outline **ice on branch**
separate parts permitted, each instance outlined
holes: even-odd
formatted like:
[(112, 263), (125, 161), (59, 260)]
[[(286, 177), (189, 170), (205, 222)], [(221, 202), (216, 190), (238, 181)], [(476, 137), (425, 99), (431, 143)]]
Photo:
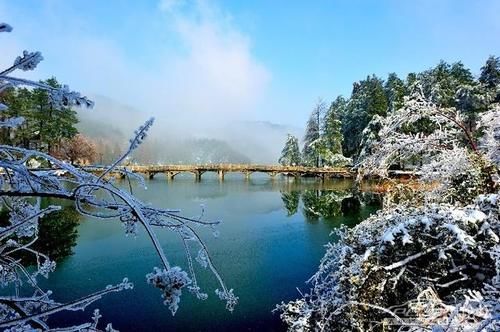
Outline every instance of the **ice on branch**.
[(135, 136), (134, 138), (130, 140), (130, 150), (134, 150), (135, 149), (146, 139), (147, 135), (147, 133), (152, 126), (154, 122), (154, 118), (151, 118), (138, 128), (139, 129), (134, 132)]
[(162, 296), (164, 299), (164, 304), (168, 306), (173, 316), (178, 309), (181, 295), (182, 295), (182, 289), (191, 284), (191, 279), (189, 278), (187, 273), (176, 266), (167, 270), (154, 267), (154, 272), (146, 275), (147, 282), (158, 288), (162, 291)]
[(451, 326), (450, 331), (458, 331), (461, 323), (467, 321), (469, 331), (493, 331), (499, 329), (500, 263), (499, 245), (500, 225), (500, 202), (498, 193), (478, 197), (474, 204), (460, 209), (450, 205), (431, 205), (423, 207), (401, 209), (397, 208), (382, 211), (364, 221), (353, 229), (342, 228), (338, 231), (339, 241), (329, 245), (317, 272), (309, 281), (311, 289), (300, 299), (279, 306), (283, 320), (288, 324), (290, 331), (337, 331), (368, 330), (376, 324), (391, 322), (398, 328), (412, 328), (416, 331)]
[(43, 60), (43, 58), (40, 52), (29, 52), (25, 50), (22, 56), (18, 56), (14, 62), (14, 67), (21, 70), (25, 71), (29, 71), (34, 70), (39, 63)]
[(499, 167), (500, 167), (500, 106), (496, 105), (493, 109), (483, 115), (480, 121), (480, 124), (484, 132), (484, 133), (480, 141), (480, 148), (485, 152), (489, 159)]
[[(483, 115), (484, 128), (489, 128), (481, 138), (482, 145), (477, 143), (478, 132), (473, 131), (468, 124), (463, 114), (455, 108), (447, 108), (441, 107), (424, 97), (420, 90), (416, 89), (413, 95), (406, 97), (402, 108), (389, 115), (385, 118), (375, 117), (365, 130), (366, 143), (365, 143), (357, 165), (360, 177), (374, 175), (387, 178), (389, 168), (403, 164), (408, 165), (416, 174), (421, 176), (420, 180), (429, 183), (434, 189), (424, 195), (427, 201), (440, 201), (455, 202), (463, 204), (470, 203), (472, 199), (482, 192), (484, 188), (490, 185), (492, 181), (489, 170), (488, 162), (481, 153), (481, 149), (490, 150), (490, 159), (494, 160), (498, 145), (493, 129), (495, 121), (498, 121), (498, 106), (493, 106), (492, 110)], [(370, 127), (375, 128), (376, 135), (369, 132)]]
[[(217, 295), (226, 300), (228, 309), (232, 310), (237, 301), (232, 290), (228, 291), (224, 281), (214, 265), (204, 243), (192, 226), (208, 227), (211, 231), (220, 222), (182, 216), (177, 210), (156, 208), (138, 199), (130, 191), (119, 189), (108, 176), (110, 172), (118, 172), (136, 180), (138, 175), (133, 174), (120, 165), (145, 139), (153, 123), (151, 118), (136, 131), (130, 142), (129, 149), (98, 177), (88, 169), (77, 167), (40, 151), (0, 144), (0, 186), (1, 210), (9, 216), (0, 229), (0, 283), (4, 295), (0, 297), (0, 328), (10, 331), (38, 330), (67, 331), (96, 331), (101, 313), (95, 312), (90, 321), (78, 325), (53, 328), (47, 323), (47, 318), (56, 313), (67, 311), (83, 310), (92, 303), (111, 293), (132, 289), (132, 284), (126, 279), (116, 285), (111, 285), (81, 298), (65, 303), (57, 303), (51, 297), (52, 293), (41, 288), (36, 280), (40, 276), (48, 276), (56, 267), (54, 260), (33, 248), (38, 238), (40, 217), (60, 209), (54, 205), (42, 209), (42, 199), (53, 198), (73, 202), (75, 208), (80, 214), (101, 220), (119, 220), (124, 224), (126, 234), (136, 234), (139, 226), (151, 241), (162, 267), (147, 275), (148, 282), (161, 289), (165, 302), (173, 314), (178, 308), (182, 290), (185, 286), (200, 299), (207, 298), (196, 281), (196, 271), (192, 265), (191, 248), (199, 251), (198, 260), (202, 266), (210, 269), (222, 291)], [(0, 72), (0, 93), (8, 88), (21, 86), (46, 91), (52, 107), (62, 112), (73, 106), (93, 107), (93, 102), (64, 86), (54, 87), (47, 84), (10, 76), (16, 70), (33, 70), (42, 59), (40, 52), (24, 52), (12, 66)], [(157, 237), (157, 231), (173, 232), (184, 242), (189, 269), (186, 273), (177, 267), (172, 267)], [(13, 128), (21, 124), (20, 116), (1, 120), (0, 126)], [(31, 256), (35, 265), (28, 269), (24, 260), (18, 257)], [(11, 32), (11, 26), (0, 23), (0, 32)], [(25, 288), (21, 297), (18, 287), (22, 283)], [(0, 104), (0, 112), (7, 110), (7, 105)], [(115, 331), (109, 323), (105, 331)], [(45, 170), (37, 169), (37, 165), (44, 165)]]

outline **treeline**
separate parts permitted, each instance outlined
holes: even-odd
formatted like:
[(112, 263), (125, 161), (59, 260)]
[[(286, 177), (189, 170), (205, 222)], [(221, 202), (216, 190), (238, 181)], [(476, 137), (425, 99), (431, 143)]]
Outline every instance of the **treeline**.
[[(475, 127), (479, 114), (485, 111), (490, 103), (500, 101), (500, 58), (490, 55), (477, 77), (460, 62), (450, 64), (442, 61), (433, 68), (417, 73), (411, 73), (404, 79), (398, 77), (396, 73), (390, 73), (386, 80), (373, 75), (354, 83), (350, 98), (339, 96), (328, 106), (321, 100), (314, 108), (307, 123), (301, 152), (296, 137), (289, 135), (279, 161), (283, 165), (334, 166), (355, 163), (361, 152), (369, 147), (370, 141), (377, 138), (378, 122), (373, 120), (383, 118), (401, 108), (405, 99), (418, 92), (439, 107), (448, 108), (453, 107), (466, 117), (466, 123), (470, 130)], [(424, 120), (417, 127), (407, 129), (425, 133), (427, 124)]]
[[(65, 107), (54, 101), (49, 93), (42, 89), (33, 89), (10, 87), (0, 92), (0, 103), (9, 105), (9, 108), (0, 112), (0, 119), (6, 119), (19, 117), (24, 120), (22, 124), (15, 128), (0, 128), (0, 143), (44, 152), (72, 163), (81, 162), (85, 163), (92, 162), (96, 154), (95, 144), (87, 137), (80, 134), (75, 126), (78, 122), (77, 112), (71, 108)], [(56, 88), (62, 87), (55, 77), (42, 82)]]

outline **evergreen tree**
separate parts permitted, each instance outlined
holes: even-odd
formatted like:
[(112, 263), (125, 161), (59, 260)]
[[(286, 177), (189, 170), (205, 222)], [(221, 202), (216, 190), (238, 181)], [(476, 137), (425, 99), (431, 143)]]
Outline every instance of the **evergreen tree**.
[(368, 76), (366, 80), (354, 83), (351, 98), (346, 108), (346, 113), (342, 120), (343, 148), (344, 155), (349, 157), (356, 156), (360, 149), (360, 145), (363, 131), (374, 115), (387, 116), (388, 101), (385, 92), (382, 80), (374, 75)]
[(464, 66), (462, 62), (458, 61), (458, 62), (453, 63), (450, 69), (450, 75), (452, 79), (452, 83), (456, 85), (457, 86), (463, 85), (470, 84), (474, 82), (474, 77), (469, 69)]
[[(70, 108), (57, 106), (59, 103), (53, 102), (47, 91), (42, 89), (10, 88), (3, 92), (0, 98), (0, 102), (10, 105), (9, 109), (2, 114), (3, 117), (13, 117), (22, 116), (25, 120), (23, 124), (15, 129), (9, 128), (2, 128), (0, 138), (2, 143), (27, 148), (34, 148), (51, 153), (55, 152), (63, 139), (72, 139), (78, 132), (75, 126), (78, 122), (76, 111)], [(52, 78), (40, 83), (44, 83), (55, 88), (62, 88), (55, 78)]]
[(487, 95), (487, 91), (479, 83), (475, 83), (471, 85), (464, 85), (459, 88), (456, 94), (456, 108), (464, 119), (464, 122), (470, 132), (475, 131), (480, 114), (488, 110), (488, 103), (489, 99)]
[(419, 88), (418, 83), (417, 74), (415, 73), (409, 73), (406, 78), (405, 83), (405, 85), (406, 95), (410, 96), (414, 94), (416, 89)]
[(469, 69), (465, 68), (461, 62), (457, 62), (451, 65), (441, 60), (440, 63), (435, 67), (420, 73), (417, 77), (418, 83), (422, 89), (425, 97), (441, 107), (456, 107), (456, 95), (459, 89), (465, 85), (474, 85), (474, 79)]
[(280, 164), (285, 166), (298, 165), (301, 163), (300, 149), (299, 148), (298, 140), (294, 135), (288, 134), (286, 142), (282, 152), (281, 156), (278, 161)]
[(366, 111), (371, 119), (374, 115), (387, 116), (388, 104), (387, 97), (386, 97), (383, 85), (383, 80), (373, 75), (372, 77), (368, 77), (366, 81), (367, 89), (366, 107)]
[(479, 82), (485, 85), (489, 89), (493, 89), (500, 85), (500, 57), (490, 56), (487, 60), (485, 64), (481, 69), (480, 77), (479, 78)]
[(337, 154), (342, 153), (342, 146), (343, 138), (342, 131), (341, 118), (345, 108), (346, 104), (345, 99), (340, 95), (331, 105), (329, 109), (325, 115), (323, 122), (323, 136), (327, 147), (330, 152)]
[[(61, 143), (63, 139), (72, 139), (78, 132), (75, 126), (78, 122), (76, 111), (66, 107), (57, 107), (48, 95), (46, 91), (36, 89), (33, 91), (34, 97), (34, 118), (38, 125), (38, 130), (41, 144), (40, 148), (44, 149), (49, 153), (53, 153)], [(51, 78), (43, 82), (55, 88), (61, 88), (61, 84), (54, 78)]]
[(305, 165), (319, 167), (321, 162), (320, 154), (318, 150), (317, 144), (321, 134), (321, 120), (325, 111), (326, 106), (324, 102), (320, 100), (315, 107), (312, 112), (307, 123), (306, 130), (304, 138), (304, 146), (302, 154), (302, 160)]
[(0, 94), (0, 103), (10, 105), (8, 109), (0, 113), (0, 118), (5, 119), (15, 117), (22, 117), (26, 120), (24, 123), (16, 128), (0, 128), (0, 140), (2, 144), (7, 144), (15, 146), (20, 146), (25, 148), (29, 148), (29, 143), (33, 136), (34, 135), (29, 125), (29, 121), (32, 115), (33, 102), (32, 93), (31, 91), (25, 88), (8, 88)]
[(403, 105), (403, 99), (406, 93), (405, 83), (398, 77), (396, 73), (390, 73), (384, 87), (385, 92), (388, 104), (388, 111), (391, 113), (398, 109), (400, 109)]

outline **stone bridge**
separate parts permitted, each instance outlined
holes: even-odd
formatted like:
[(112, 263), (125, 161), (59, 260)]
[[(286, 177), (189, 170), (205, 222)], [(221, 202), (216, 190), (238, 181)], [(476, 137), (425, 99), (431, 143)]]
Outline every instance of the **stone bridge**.
[(176, 175), (180, 173), (186, 172), (194, 174), (195, 179), (199, 181), (204, 173), (209, 172), (213, 172), (217, 173), (219, 179), (223, 180), (226, 173), (240, 173), (244, 174), (245, 178), (249, 179), (251, 174), (259, 172), (268, 174), (273, 178), (280, 174), (296, 177), (318, 177), (323, 179), (328, 178), (351, 178), (356, 175), (350, 168), (338, 167), (316, 167), (294, 166), (270, 165), (234, 164), (202, 164), (200, 165), (134, 165), (126, 166), (126, 169), (135, 173), (143, 174), (151, 179), (157, 174), (164, 173), (169, 180), (173, 180)]

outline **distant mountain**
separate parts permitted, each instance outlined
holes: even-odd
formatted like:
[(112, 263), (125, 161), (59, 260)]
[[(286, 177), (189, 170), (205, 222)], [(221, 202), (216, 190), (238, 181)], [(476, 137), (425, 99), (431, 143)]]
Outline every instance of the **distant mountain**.
[(276, 163), (280, 155), (288, 133), (297, 136), (300, 140), (303, 133), (303, 129), (296, 127), (273, 123), (265, 121), (245, 121), (241, 122), (233, 122), (219, 129), (218, 133), (214, 133), (214, 137), (226, 140), (230, 143), (232, 147), (250, 157), (252, 162), (270, 164)]
[[(214, 126), (207, 125), (201, 129), (191, 129), (185, 125), (176, 124), (174, 116), (167, 119), (159, 119), (148, 138), (133, 155), (137, 162), (152, 163), (178, 163), (182, 162), (191, 163), (216, 163), (223, 162), (246, 163), (250, 162), (272, 164), (277, 162), (288, 133), (301, 137), (303, 129), (264, 121), (230, 121), (226, 124)], [(104, 96), (93, 96), (96, 105), (93, 110), (80, 110), (78, 129), (84, 134), (92, 138), (102, 145), (100, 151), (101, 155), (100, 162), (107, 163), (117, 156), (125, 147), (133, 131), (149, 117), (144, 112)], [(163, 128), (158, 126), (158, 122), (163, 124)], [(169, 121), (174, 124), (166, 125)]]

